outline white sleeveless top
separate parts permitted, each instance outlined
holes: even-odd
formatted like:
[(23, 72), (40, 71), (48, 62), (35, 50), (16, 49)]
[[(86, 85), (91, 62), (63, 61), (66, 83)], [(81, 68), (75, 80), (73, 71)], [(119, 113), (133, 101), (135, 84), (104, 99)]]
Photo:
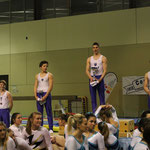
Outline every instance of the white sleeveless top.
[(7, 95), (8, 91), (5, 91), (5, 92), (2, 96), (0, 92), (0, 109), (5, 109), (9, 107), (9, 101)]
[[(91, 56), (90, 61), (91, 72), (91, 76), (93, 76), (95, 74), (97, 76), (102, 75), (103, 71), (103, 67), (102, 60), (103, 55), (101, 55), (96, 61), (93, 56)], [(95, 73), (94, 74), (94, 72), (95, 72)]]
[(150, 89), (150, 70), (148, 73), (148, 89)]
[(40, 91), (44, 92), (48, 92), (47, 91), (49, 87), (49, 79), (48, 78), (49, 72), (43, 77), (41, 77), (39, 72), (38, 76), (38, 80), (37, 78), (38, 82), (38, 85), (37, 92), (42, 92)]

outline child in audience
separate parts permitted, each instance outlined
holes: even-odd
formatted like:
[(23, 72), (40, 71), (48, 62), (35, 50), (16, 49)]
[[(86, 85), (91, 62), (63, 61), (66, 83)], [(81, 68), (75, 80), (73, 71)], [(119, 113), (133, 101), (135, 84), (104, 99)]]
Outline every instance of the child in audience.
[[(148, 110), (144, 111), (141, 115), (141, 119), (144, 118), (150, 118), (150, 110)], [(134, 130), (133, 133), (133, 137), (140, 136), (141, 132), (140, 133), (139, 128), (138, 128)]]
[[(56, 135), (52, 136), (51, 135), (51, 140), (53, 148), (54, 149), (60, 150), (64, 150), (65, 144), (65, 140), (64, 136)], [(69, 114), (61, 114), (58, 118), (58, 119), (59, 126), (63, 127), (61, 126), (65, 127), (66, 126)]]
[(141, 140), (142, 142), (144, 129), (147, 124), (150, 124), (150, 118), (141, 118), (141, 120), (140, 120), (138, 125), (138, 129), (140, 133), (140, 135), (132, 137), (131, 143), (129, 147), (130, 150), (132, 150), (136, 144), (140, 142)]
[(40, 112), (34, 112), (29, 116), (26, 128), (26, 130), (24, 130), (23, 134), (23, 138), (25, 139), (32, 149), (43, 149), (52, 150), (52, 146), (50, 138), (50, 134), (46, 128), (41, 126), (42, 118), (42, 116)]
[(25, 127), (21, 126), (22, 120), (22, 115), (19, 113), (13, 113), (11, 119), (11, 126), (9, 128), (13, 131), (15, 136), (17, 137), (21, 137), (22, 139), (22, 134), (24, 129), (25, 131)]
[(120, 150), (120, 146), (117, 138), (112, 134), (111, 134), (107, 125), (105, 122), (99, 122), (98, 125), (99, 132), (104, 136), (104, 139), (105, 145), (107, 149), (108, 150)]
[(16, 150), (33, 150), (31, 148), (25, 140), (19, 137), (17, 137), (15, 136), (13, 131), (10, 129), (7, 130), (9, 136), (14, 140), (15, 144), (15, 146)]
[(119, 120), (117, 116), (117, 114), (115, 109), (112, 105), (108, 105), (108, 104), (106, 105), (100, 105), (96, 111), (95, 114), (97, 118), (97, 122), (104, 121), (106, 122), (108, 127), (111, 134), (114, 134), (118, 139), (119, 131)]
[(88, 139), (89, 150), (105, 150), (104, 138), (100, 132), (96, 132), (94, 129), (96, 124), (96, 117), (93, 113), (89, 112), (88, 113), (87, 112), (85, 116), (87, 119), (87, 130), (84, 134)]
[(12, 138), (9, 137), (7, 131), (6, 125), (2, 122), (0, 122), (0, 150), (15, 150), (15, 144)]
[(144, 130), (143, 133), (143, 137), (142, 141), (141, 141), (135, 145), (136, 146), (132, 149), (135, 150), (150, 150), (150, 123), (146, 123), (148, 124), (142, 129)]
[[(68, 129), (68, 135), (69, 135), (66, 141), (65, 146), (65, 150), (89, 150), (88, 146), (88, 142), (86, 137), (82, 134), (87, 130), (87, 120), (84, 115), (80, 114), (75, 114), (74, 116), (70, 116), (68, 119), (68, 126), (67, 131)], [(72, 126), (74, 129), (73, 134), (72, 131)]]

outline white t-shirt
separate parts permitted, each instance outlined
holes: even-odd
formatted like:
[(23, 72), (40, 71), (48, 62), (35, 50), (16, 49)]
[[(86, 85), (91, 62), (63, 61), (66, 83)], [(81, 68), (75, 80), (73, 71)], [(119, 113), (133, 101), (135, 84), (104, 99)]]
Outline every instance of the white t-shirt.
[[(112, 106), (111, 110), (112, 114), (112, 116), (114, 120), (115, 121), (119, 123), (119, 119), (118, 119), (116, 111), (114, 107)], [(97, 118), (100, 117), (98, 116), (102, 108), (100, 105), (95, 112), (96, 113), (94, 113)]]
[(141, 133), (138, 128), (134, 130), (133, 133), (132, 137), (140, 136)]
[[(65, 139), (67, 140), (68, 136), (68, 130), (67, 132), (68, 125), (66, 123), (64, 130)], [(74, 132), (74, 128), (72, 126), (72, 132), (71, 130), (72, 134)]]
[[(15, 145), (15, 143), (11, 137), (8, 137), (8, 139), (6, 149), (9, 150), (16, 150)], [(0, 150), (4, 150), (2, 145), (0, 145)]]
[(132, 137), (132, 139), (130, 145), (132, 148), (138, 143), (141, 141), (142, 141), (142, 137), (138, 136), (136, 136)]
[(19, 150), (32, 150), (28, 143), (23, 139), (19, 137), (15, 137), (16, 141), (16, 149)]
[(104, 138), (101, 133), (97, 132), (97, 133), (88, 138), (88, 142), (90, 149), (91, 150), (105, 150)]
[(81, 143), (79, 143), (79, 142), (74, 136), (70, 135), (70, 137), (69, 135), (65, 144), (65, 150), (89, 150), (87, 138), (83, 135), (82, 134), (83, 138), (83, 142)]
[(23, 138), (25, 139), (32, 149), (42, 149), (47, 147), (49, 149), (47, 150), (52, 150), (52, 146), (50, 138), (50, 135), (48, 131), (45, 127), (41, 127), (37, 130), (32, 130), (32, 132), (30, 136), (26, 131), (25, 129), (23, 133)]
[(18, 137), (23, 138), (23, 135), (22, 134), (25, 129), (25, 127), (21, 126), (18, 127), (13, 124), (13, 126), (12, 124), (9, 128), (14, 132), (15, 137)]
[(134, 150), (149, 150), (148, 145), (147, 144), (143, 142), (138, 142), (140, 143), (137, 143), (133, 149)]
[[(114, 107), (111, 108), (112, 116), (114, 121), (118, 122), (118, 128), (111, 124), (110, 123), (106, 123), (108, 126), (110, 133), (110, 134), (114, 134), (118, 139), (119, 129), (119, 119), (118, 119), (116, 111)], [(97, 123), (98, 123), (103, 121), (99, 118), (98, 117), (99, 114), (102, 108), (100, 105), (95, 112), (95, 115), (97, 119)]]
[(113, 134), (109, 134), (109, 136), (106, 143), (105, 144), (107, 148), (111, 149), (118, 150), (120, 146), (118, 140)]

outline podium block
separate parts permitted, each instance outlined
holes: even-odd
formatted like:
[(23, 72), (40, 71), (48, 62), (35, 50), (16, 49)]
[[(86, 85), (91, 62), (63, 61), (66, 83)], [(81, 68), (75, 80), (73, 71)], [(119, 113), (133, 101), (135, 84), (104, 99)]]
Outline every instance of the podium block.
[(120, 127), (120, 132), (133, 132), (134, 128), (134, 120), (132, 119), (119, 119)]

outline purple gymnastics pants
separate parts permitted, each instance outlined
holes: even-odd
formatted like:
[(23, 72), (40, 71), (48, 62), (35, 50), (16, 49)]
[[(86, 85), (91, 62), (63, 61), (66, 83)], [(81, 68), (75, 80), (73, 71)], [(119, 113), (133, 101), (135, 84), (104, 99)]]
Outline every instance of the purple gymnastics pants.
[(148, 96), (148, 109), (150, 109), (150, 96)]
[[(37, 109), (42, 115), (42, 124), (40, 125), (43, 125), (43, 108), (45, 104), (45, 106), (47, 115), (49, 127), (50, 130), (53, 130), (53, 117), (52, 113), (51, 100), (51, 95), (50, 93), (46, 99), (46, 103), (42, 105), (41, 106), (38, 100), (37, 103)], [(41, 93), (37, 93), (37, 95), (40, 99), (41, 98), (47, 93), (45, 92)]]
[[(102, 79), (100, 83), (99, 82), (96, 86), (92, 87), (89, 83), (90, 94), (91, 96), (92, 105), (92, 109), (93, 113), (96, 111), (97, 107), (96, 95), (96, 91), (98, 91), (100, 101), (100, 105), (104, 105), (105, 103), (105, 93), (104, 95), (105, 89), (104, 84), (104, 80)], [(98, 79), (102, 76), (94, 76)]]
[(7, 128), (9, 128), (10, 124), (10, 111), (7, 107), (6, 109), (0, 109), (0, 121), (3, 121), (6, 125)]

